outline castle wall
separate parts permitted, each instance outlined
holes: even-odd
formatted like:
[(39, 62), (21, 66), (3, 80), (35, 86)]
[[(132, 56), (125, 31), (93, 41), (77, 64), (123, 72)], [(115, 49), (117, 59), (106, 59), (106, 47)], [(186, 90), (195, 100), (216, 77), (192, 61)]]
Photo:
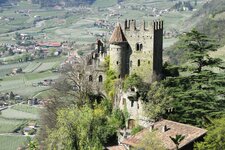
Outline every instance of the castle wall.
[(128, 44), (124, 42), (125, 43), (115, 44), (110, 44), (110, 69), (116, 71), (117, 75), (119, 78), (123, 78), (127, 75), (129, 74), (129, 60), (130, 54)]
[(134, 74), (135, 73), (140, 76), (143, 80), (144, 81), (148, 83), (152, 82), (155, 78), (154, 79), (154, 74), (160, 74), (161, 70), (162, 62), (162, 29), (156, 31), (154, 25), (143, 22), (142, 23), (138, 29), (136, 26), (136, 20), (132, 20), (128, 22), (126, 20), (125, 25), (125, 35), (130, 46), (131, 52), (130, 61), (129, 66), (130, 74)]
[[(132, 92), (128, 91), (130, 92), (122, 92), (119, 100), (119, 104), (118, 105), (120, 109), (128, 112), (129, 114), (129, 120), (135, 120), (135, 125), (140, 125), (144, 127), (147, 127), (148, 125), (148, 120), (145, 116), (144, 118), (143, 105), (143, 104), (141, 100), (139, 99), (135, 99), (136, 95), (136, 92)], [(128, 121), (126, 126), (129, 127), (129, 123)], [(133, 97), (134, 98), (133, 100), (129, 97)]]

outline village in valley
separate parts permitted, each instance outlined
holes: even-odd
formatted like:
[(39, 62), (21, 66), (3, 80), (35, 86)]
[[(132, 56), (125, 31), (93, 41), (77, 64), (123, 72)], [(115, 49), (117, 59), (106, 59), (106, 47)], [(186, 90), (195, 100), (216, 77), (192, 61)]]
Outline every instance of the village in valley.
[[(173, 54), (179, 57), (179, 52), (172, 51), (173, 45), (178, 43), (183, 32), (189, 31), (199, 22), (187, 20), (209, 2), (202, 0), (165, 0), (161, 1), (145, 0), (138, 2), (134, 0), (96, 0), (91, 5), (81, 4), (77, 6), (68, 7), (65, 2), (56, 2), (49, 7), (43, 7), (36, 1), (28, 0), (12, 1), (0, 4), (0, 146), (0, 150), (51, 149), (77, 149), (89, 149), (128, 150), (136, 148), (148, 149), (150, 147), (161, 150), (170, 149), (192, 150), (196, 147), (195, 143), (203, 141), (208, 131), (203, 124), (212, 119), (197, 116), (193, 112), (192, 117), (203, 119), (192, 123), (186, 114), (181, 122), (174, 118), (178, 117), (175, 111), (181, 108), (176, 104), (177, 108), (169, 104), (172, 96), (166, 90), (160, 91), (162, 87), (171, 84), (175, 93), (180, 91), (174, 88), (183, 79), (176, 79), (173, 83), (172, 79), (181, 75), (185, 77), (191, 74), (192, 68), (186, 72), (185, 68), (179, 68), (180, 74), (177, 69), (178, 63), (173, 67), (164, 63), (170, 60)], [(77, 144), (71, 144), (74, 139), (69, 138), (77, 136)], [(168, 82), (159, 83), (166, 78), (168, 74)], [(146, 104), (152, 97), (152, 106)], [(66, 125), (74, 126), (72, 132)], [(208, 88), (204, 80), (205, 87), (200, 87), (204, 90)], [(215, 91), (222, 91), (217, 86)], [(83, 141), (87, 136), (90, 141)], [(69, 122), (76, 120), (77, 124)], [(194, 71), (193, 81), (200, 81), (194, 78)], [(171, 67), (169, 72), (166, 67)], [(84, 127), (90, 126), (90, 130)], [(183, 63), (187, 65), (188, 61)], [(80, 130), (80, 133), (74, 132)]]

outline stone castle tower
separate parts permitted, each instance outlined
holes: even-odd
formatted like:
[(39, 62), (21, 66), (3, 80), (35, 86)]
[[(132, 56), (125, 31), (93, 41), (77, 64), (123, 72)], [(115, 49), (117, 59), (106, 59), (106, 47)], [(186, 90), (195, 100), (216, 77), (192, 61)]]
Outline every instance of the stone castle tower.
[(118, 23), (115, 28), (109, 42), (110, 42), (110, 69), (115, 70), (119, 78), (123, 78), (127, 75), (135, 73), (141, 77), (145, 82), (150, 83), (155, 80), (160, 79), (162, 72), (162, 62), (163, 40), (163, 21), (154, 21), (149, 26), (144, 20), (139, 28), (137, 28), (135, 20), (126, 20), (124, 25), (124, 29), (122, 29), (121, 25)]

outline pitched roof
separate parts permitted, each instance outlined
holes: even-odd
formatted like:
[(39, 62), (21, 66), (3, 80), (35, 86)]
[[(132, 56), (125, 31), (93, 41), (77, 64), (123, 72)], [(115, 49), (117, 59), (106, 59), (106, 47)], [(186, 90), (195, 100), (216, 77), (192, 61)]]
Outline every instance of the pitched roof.
[(114, 43), (127, 42), (127, 40), (124, 34), (120, 24), (118, 23), (115, 28), (109, 41), (110, 43)]
[[(156, 122), (154, 125), (154, 129), (156, 129), (156, 135), (159, 140), (164, 144), (165, 148), (171, 150), (176, 148), (176, 146), (170, 138), (170, 136), (173, 137), (180, 134), (185, 136), (184, 140), (183, 140), (179, 146), (179, 148), (180, 148), (196, 140), (206, 134), (207, 130), (196, 127), (189, 125), (176, 122), (167, 120), (163, 120)], [(149, 130), (150, 129), (146, 128), (135, 135), (128, 138), (121, 142), (124, 144), (129, 145), (134, 147), (138, 145), (141, 140)], [(164, 132), (162, 132), (162, 127), (165, 126), (166, 124), (167, 130)]]

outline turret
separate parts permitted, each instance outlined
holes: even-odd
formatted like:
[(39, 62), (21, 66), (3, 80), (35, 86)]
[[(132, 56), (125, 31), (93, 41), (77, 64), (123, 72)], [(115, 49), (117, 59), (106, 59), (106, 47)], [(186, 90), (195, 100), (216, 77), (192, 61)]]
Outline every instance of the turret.
[(118, 77), (119, 78), (123, 78), (127, 75), (129, 74), (129, 46), (126, 38), (124, 34), (120, 24), (118, 23), (115, 28), (113, 32), (109, 42), (110, 44), (110, 69), (115, 71)]
[(153, 44), (154, 42), (153, 47), (153, 80), (152, 78), (153, 82), (155, 80), (160, 80), (162, 75), (162, 65), (163, 59), (162, 61), (163, 49), (163, 21), (161, 20), (156, 20), (158, 21), (153, 21), (153, 30), (154, 34), (153, 41), (154, 39)]

